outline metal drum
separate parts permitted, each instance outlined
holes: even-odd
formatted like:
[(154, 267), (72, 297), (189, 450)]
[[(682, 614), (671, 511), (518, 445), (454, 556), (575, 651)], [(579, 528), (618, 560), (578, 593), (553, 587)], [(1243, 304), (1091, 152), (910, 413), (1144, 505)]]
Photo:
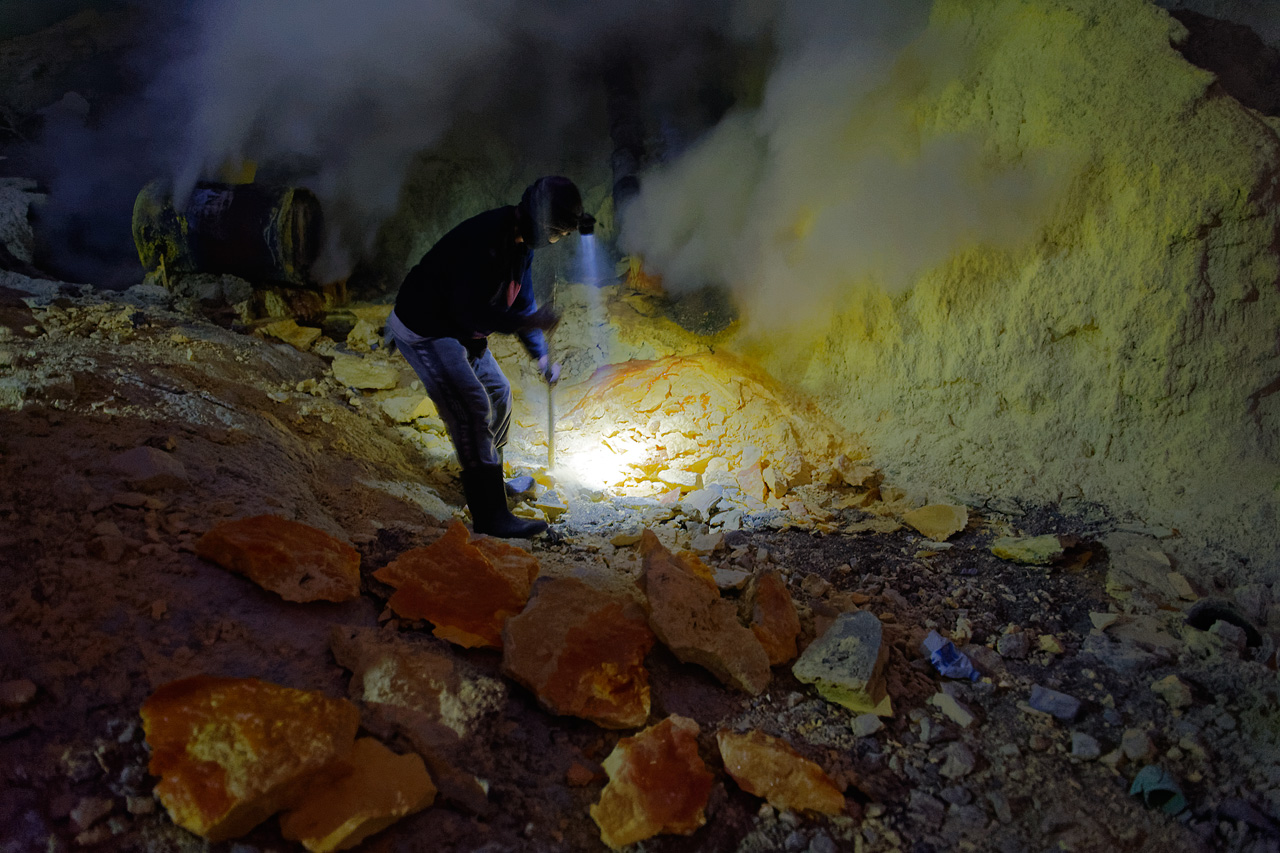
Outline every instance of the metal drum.
[(132, 229), (142, 267), (152, 271), (230, 274), (255, 282), (281, 282), (298, 285), (312, 285), (310, 273), (323, 245), (323, 218), (318, 198), (306, 188), (202, 182), (196, 186), (183, 212), (176, 211), (167, 181), (153, 181), (143, 188), (134, 205)]

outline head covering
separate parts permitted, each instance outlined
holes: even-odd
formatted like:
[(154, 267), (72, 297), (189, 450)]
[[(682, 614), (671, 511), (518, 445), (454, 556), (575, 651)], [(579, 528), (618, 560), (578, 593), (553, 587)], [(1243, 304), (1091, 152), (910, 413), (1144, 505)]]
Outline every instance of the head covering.
[(571, 232), (577, 230), (583, 214), (582, 196), (575, 184), (567, 178), (559, 176), (545, 176), (537, 180), (526, 189), (519, 204), (533, 228), (534, 233), (526, 236), (533, 237), (532, 243), (539, 245), (546, 242), (550, 232)]

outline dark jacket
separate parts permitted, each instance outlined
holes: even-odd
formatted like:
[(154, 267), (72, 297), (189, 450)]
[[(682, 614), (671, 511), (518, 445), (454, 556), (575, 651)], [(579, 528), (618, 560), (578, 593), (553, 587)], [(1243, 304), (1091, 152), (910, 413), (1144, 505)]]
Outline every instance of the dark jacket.
[(483, 352), (487, 335), (494, 332), (518, 333), (530, 355), (536, 359), (548, 354), (543, 332), (528, 324), (537, 307), (533, 292), (531, 274), (532, 252), (527, 243), (517, 242), (518, 223), (516, 206), (508, 206), (484, 212), (459, 224), (438, 241), (405, 277), (398, 294), (394, 311), (407, 328), (424, 337), (454, 337), (463, 343), (474, 357)]

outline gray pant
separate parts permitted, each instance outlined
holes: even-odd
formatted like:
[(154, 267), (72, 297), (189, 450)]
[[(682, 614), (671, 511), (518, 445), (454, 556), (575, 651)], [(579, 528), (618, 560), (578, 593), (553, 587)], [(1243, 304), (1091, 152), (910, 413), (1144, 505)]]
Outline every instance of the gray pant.
[(408, 329), (392, 311), (387, 326), (402, 354), (421, 380), (429, 397), (434, 403), (452, 440), (461, 465), (466, 470), (499, 463), (498, 451), (505, 445), (510, 424), (512, 398), (510, 385), (488, 348), (479, 358), (471, 358), (460, 341), (447, 337), (423, 337)]

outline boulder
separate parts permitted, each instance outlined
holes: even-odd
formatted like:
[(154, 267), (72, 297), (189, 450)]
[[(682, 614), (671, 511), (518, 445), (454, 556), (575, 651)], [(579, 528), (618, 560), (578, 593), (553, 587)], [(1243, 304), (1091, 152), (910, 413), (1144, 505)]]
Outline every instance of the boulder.
[(154, 692), (140, 708), (144, 732), (151, 750), (150, 773), (161, 778), (154, 792), (175, 823), (214, 842), (241, 836), (282, 808), (292, 806), (309, 787), (344, 770), (342, 763), (353, 747), (360, 716), (355, 707), (345, 700), (332, 699), (320, 693), (284, 687), (254, 679), (223, 678), (201, 675), (166, 684)]
[(259, 585), (289, 601), (301, 602), (322, 601), (341, 602), (358, 598), (360, 586), (360, 554), (354, 547), (318, 529), (273, 515), (262, 515), (225, 522), (216, 526), (202, 536), (196, 543), (196, 553), (203, 558), (247, 577)]
[(332, 371), (335, 379), (343, 385), (360, 390), (387, 390), (395, 388), (399, 381), (399, 369), (388, 363), (372, 358), (338, 354), (333, 358)]
[(706, 822), (705, 810), (715, 778), (699, 755), (697, 746), (698, 724), (693, 720), (674, 715), (632, 737), (622, 738), (602, 765), (610, 780), (602, 791), (599, 802), (590, 808), (590, 815), (600, 828), (602, 841), (612, 849), (618, 849), (659, 834), (691, 834)]
[(845, 808), (845, 798), (834, 782), (817, 764), (802, 757), (786, 742), (756, 730), (740, 734), (721, 729), (717, 734), (717, 740), (726, 771), (744, 791), (763, 798), (777, 810), (808, 811), (831, 815), (842, 814)]
[(754, 585), (752, 600), (750, 628), (768, 656), (769, 664), (775, 666), (787, 663), (794, 659), (798, 653), (797, 642), (801, 626), (795, 605), (780, 574), (775, 570), (768, 570), (759, 576)]
[(1064, 551), (1062, 543), (1057, 535), (1046, 535), (1026, 537), (1002, 537), (995, 540), (990, 547), (991, 553), (999, 558), (1027, 565), (1049, 565), (1063, 556)]
[(350, 772), (334, 782), (314, 788), (291, 810), (280, 816), (281, 833), (286, 839), (298, 841), (311, 853), (325, 853), (350, 849), (404, 817), (428, 807), (434, 800), (436, 791), (421, 757), (415, 754), (397, 755), (372, 737), (357, 740), (347, 762)]
[(527, 551), (483, 535), (472, 540), (465, 526), (455, 520), (444, 535), (430, 546), (409, 551), (373, 574), (375, 578), (397, 588), (388, 604), (399, 616), (410, 619), (425, 619), (433, 623), (435, 635), (464, 647), (502, 648), (501, 631), (507, 619), (523, 610), (539, 567), (537, 559)]
[(349, 694), (353, 700), (366, 703), (379, 703), (413, 710), (446, 727), (462, 739), (470, 737), (482, 716), (501, 707), (507, 696), (506, 687), (501, 680), (478, 673), (446, 652), (445, 643), (428, 637), (405, 635), (389, 629), (336, 626), (330, 633), (330, 647), (337, 663), (352, 672)]
[(704, 667), (728, 686), (756, 695), (764, 690), (771, 678), (769, 656), (754, 634), (739, 622), (734, 604), (722, 598), (709, 569), (691, 554), (674, 555), (662, 545), (652, 531), (646, 530), (641, 541), (643, 568), (640, 584), (648, 599), (649, 624), (653, 631), (678, 659)]
[(151, 446), (140, 446), (119, 454), (111, 459), (110, 465), (113, 470), (121, 475), (131, 488), (144, 492), (154, 492), (169, 489), (186, 488), (190, 483), (188, 475), (183, 464), (172, 454)]
[(930, 539), (937, 541), (943, 541), (966, 528), (968, 521), (968, 510), (967, 506), (935, 504), (918, 508), (903, 515), (903, 521), (908, 525)]
[(881, 716), (892, 715), (883, 671), (888, 655), (888, 646), (882, 643), (882, 628), (879, 618), (867, 611), (841, 613), (827, 631), (807, 648), (793, 667), (792, 672), (800, 682), (814, 685), (824, 698), (858, 713), (873, 712)]
[(573, 578), (544, 578), (537, 582), (525, 611), (509, 619), (504, 627), (502, 672), (534, 692), (540, 703), (552, 713), (581, 717), (606, 728), (638, 728), (647, 721), (650, 708), (650, 689), (644, 659), (655, 641), (642, 608), (632, 600), (611, 595)]
[(294, 319), (290, 318), (272, 322), (261, 327), (260, 331), (264, 334), (278, 339), (292, 346), (301, 351), (308, 351), (322, 333), (321, 329), (315, 327), (301, 326)]

